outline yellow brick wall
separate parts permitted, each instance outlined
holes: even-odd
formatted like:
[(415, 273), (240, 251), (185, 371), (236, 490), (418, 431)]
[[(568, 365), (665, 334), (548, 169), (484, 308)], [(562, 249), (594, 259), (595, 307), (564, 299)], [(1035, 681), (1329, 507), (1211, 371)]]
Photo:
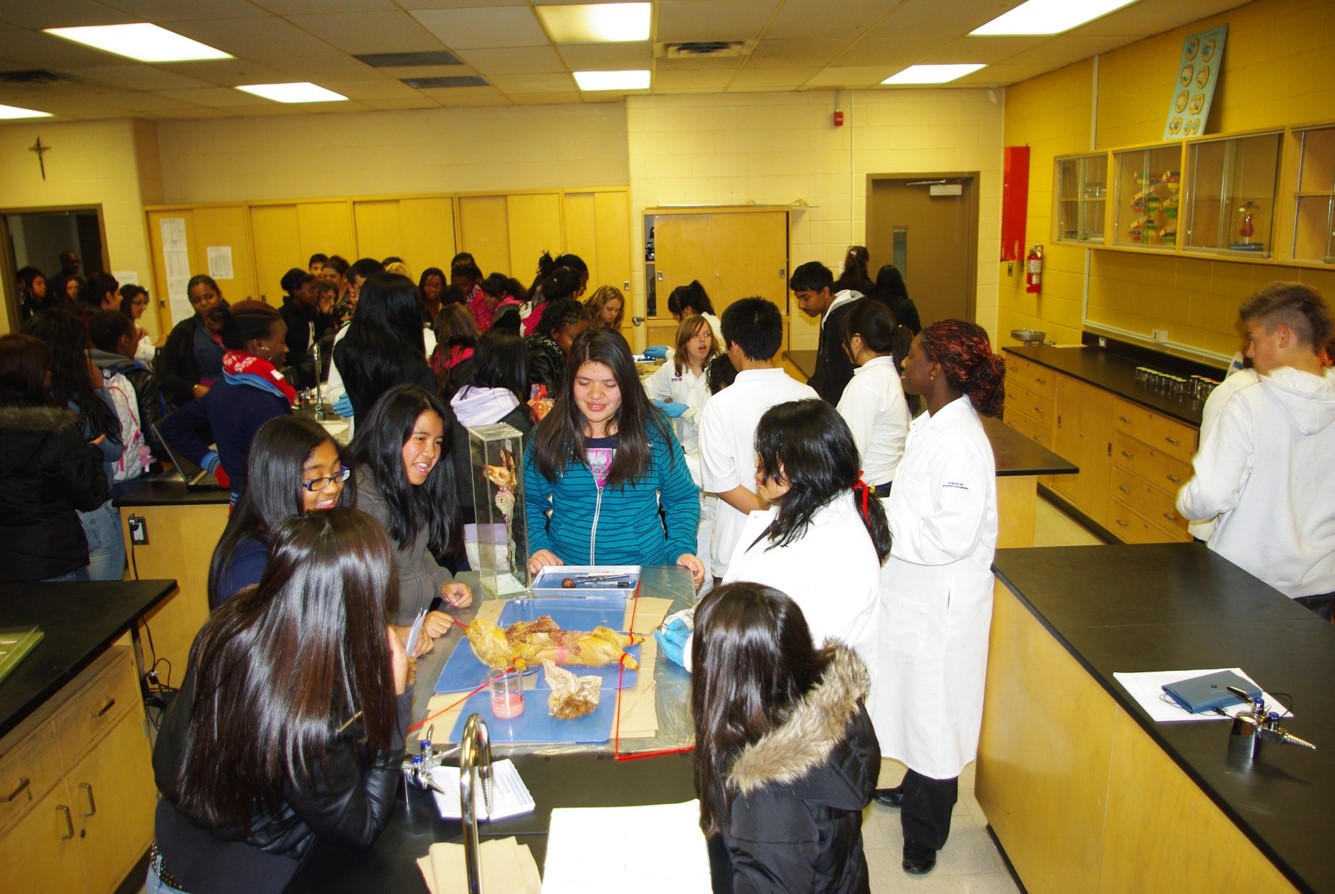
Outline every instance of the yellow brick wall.
[[(1082, 63), (1012, 86), (1006, 94), (1005, 144), (1028, 144), (1032, 147), (1027, 241), (1051, 242), (1052, 157), (1161, 141), (1171, 84), (1185, 36), (1226, 23), (1229, 27), (1221, 72), (1208, 127), (1212, 134), (1335, 121), (1335, 0), (1258, 0), (1242, 7), (1136, 43)], [(1335, 271), (1305, 268), (1049, 245), (1041, 297), (1025, 294), (1020, 266), (1009, 277), (1001, 266), (998, 324), (1004, 344), (1012, 327), (1041, 328), (1062, 344), (1079, 340), (1088, 268), (1088, 318), (1149, 338), (1151, 328), (1168, 328), (1170, 341), (1189, 351), (1228, 357), (1237, 349), (1236, 310), (1239, 303), (1258, 288), (1279, 278), (1310, 282), (1335, 302)], [(1091, 144), (1090, 115), (1096, 116), (1096, 130)]]
[[(788, 204), (803, 201), (790, 214), (790, 266), (818, 259), (837, 273), (848, 245), (865, 243), (867, 175), (872, 173), (979, 172), (977, 319), (995, 332), (997, 305), (997, 257), (1000, 222), (1001, 129), (1003, 112), (1000, 92), (983, 90), (848, 91), (839, 96), (846, 124), (838, 129), (830, 123), (836, 100), (832, 92), (655, 96), (631, 97), (626, 104), (634, 246), (643, 244), (643, 208), (674, 204)], [(818, 341), (818, 322), (797, 312), (791, 315), (791, 348), (814, 349)], [(644, 255), (636, 252), (632, 306), (643, 312)], [(872, 258), (873, 269), (886, 261)]]

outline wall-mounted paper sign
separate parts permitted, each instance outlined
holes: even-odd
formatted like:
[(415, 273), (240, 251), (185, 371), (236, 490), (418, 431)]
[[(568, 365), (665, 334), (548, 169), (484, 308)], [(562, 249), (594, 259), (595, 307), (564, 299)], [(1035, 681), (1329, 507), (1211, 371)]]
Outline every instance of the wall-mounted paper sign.
[(228, 246), (208, 246), (206, 250), (210, 275), (216, 280), (233, 279), (233, 271), (232, 248)]
[(1204, 133), (1222, 62), (1227, 25), (1222, 25), (1217, 28), (1188, 37), (1184, 42), (1181, 58), (1177, 71), (1165, 126), (1164, 140), (1183, 139)]
[(185, 218), (161, 218), (160, 223), (164, 269), (166, 276), (166, 288), (173, 322), (190, 317), (194, 312), (189, 302), (187, 286), (191, 276)]

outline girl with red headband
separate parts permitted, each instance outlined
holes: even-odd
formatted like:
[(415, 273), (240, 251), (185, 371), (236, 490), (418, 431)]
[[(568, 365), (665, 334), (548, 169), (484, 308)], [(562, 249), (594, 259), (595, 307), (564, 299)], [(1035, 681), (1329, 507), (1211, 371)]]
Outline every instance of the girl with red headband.
[(755, 436), (757, 494), (772, 507), (749, 515), (723, 582), (748, 581), (781, 589), (801, 608), (816, 643), (835, 638), (850, 647), (874, 669), (879, 631), (880, 566), (891, 550), (884, 508), (862, 480), (857, 447), (846, 423), (832, 406), (821, 400), (811, 399), (776, 404), (761, 417)]
[(960, 772), (976, 755), (981, 718), (993, 589), (991, 566), (997, 538), (997, 501), (993, 452), (978, 416), (1000, 413), (1004, 392), (1004, 361), (993, 354), (985, 331), (974, 323), (948, 319), (932, 324), (913, 340), (901, 377), (905, 392), (923, 396), (927, 411), (912, 422), (886, 509), (894, 544), (884, 574), (878, 691), (871, 711), (884, 757), (905, 763), (909, 770), (899, 787), (877, 790), (876, 801), (902, 809), (904, 871), (914, 874), (930, 872), (948, 835)]

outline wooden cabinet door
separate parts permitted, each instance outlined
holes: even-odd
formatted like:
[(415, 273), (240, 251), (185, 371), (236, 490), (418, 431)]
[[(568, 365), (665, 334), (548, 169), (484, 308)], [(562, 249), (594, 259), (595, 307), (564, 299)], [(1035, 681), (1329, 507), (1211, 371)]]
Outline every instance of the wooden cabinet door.
[(344, 200), (297, 203), (298, 234), (300, 241), (300, 249), (287, 267), (304, 267), (310, 255), (318, 252), (331, 255), (338, 254), (344, 257), (351, 263), (358, 259), (355, 230), (350, 203)]
[(391, 256), (403, 256), (400, 205), (397, 200), (374, 200), (370, 201), (354, 201), (353, 212), (358, 257), (369, 257), (378, 260)]
[[(62, 780), (0, 839), (0, 865), (3, 869), (3, 884), (6, 891), (19, 892), (51, 891), (76, 892), (85, 890), (83, 867), (80, 858), (79, 815)], [(150, 780), (149, 797), (153, 793)], [(110, 891), (114, 884), (105, 888)]]
[(448, 197), (402, 199), (399, 203), (399, 219), (400, 245), (392, 253), (404, 258), (416, 277), (420, 278), (422, 271), (429, 267), (440, 267), (448, 277), (450, 262), (456, 252), (456, 243), (452, 200)]
[[(566, 251), (579, 255), (590, 267), (589, 292), (603, 284), (613, 285), (630, 295), (631, 268), (628, 195), (623, 191), (564, 193), (562, 200)], [(633, 316), (628, 307), (626, 318)]]
[[(255, 247), (256, 278), (275, 294), (281, 295), (281, 278), (292, 267), (306, 268), (306, 261), (313, 252), (303, 253), (298, 211), (295, 205), (262, 205), (250, 207), (250, 219), (253, 242)], [(281, 296), (278, 301), (272, 303), (281, 304)]]
[(788, 246), (787, 213), (782, 211), (757, 212), (713, 215), (714, 254), (716, 269), (715, 286), (706, 285), (718, 315), (734, 301), (743, 297), (760, 296), (773, 302), (788, 316)]
[(464, 196), (459, 198), (459, 227), (458, 240), (459, 250), (472, 253), (483, 273), (508, 272), (527, 286), (536, 274), (536, 254), (524, 270), (510, 270), (510, 240), (506, 196), (493, 196)]
[(1113, 398), (1111, 393), (1064, 375), (1056, 374), (1054, 407), (1056, 418), (1052, 450), (1080, 467), (1078, 475), (1052, 475), (1051, 487), (1097, 524), (1106, 525), (1112, 464), (1111, 457)]
[(67, 776), (66, 780), (73, 803), (76, 825), (80, 830), (87, 890), (93, 892), (114, 890), (148, 848), (154, 832), (155, 789), (148, 742), (144, 729), (142, 710), (137, 709), (128, 713)]
[[(510, 195), (506, 197), (508, 236), (508, 262), (505, 266), (484, 269), (484, 273), (536, 270), (539, 257), (545, 252), (550, 252), (554, 258), (564, 253), (561, 224), (561, 206), (559, 196), (555, 193)], [(590, 285), (597, 287), (591, 276)], [(522, 283), (525, 276), (516, 276)]]
[(266, 296), (270, 304), (281, 304), (282, 292), (279, 282), (281, 275), (270, 282), (257, 282), (255, 264), (246, 212), (242, 205), (196, 207), (193, 212), (193, 240), (191, 244), (192, 273), (212, 274), (207, 251), (212, 247), (230, 249), (232, 277), (215, 277), (220, 288), (232, 302)]

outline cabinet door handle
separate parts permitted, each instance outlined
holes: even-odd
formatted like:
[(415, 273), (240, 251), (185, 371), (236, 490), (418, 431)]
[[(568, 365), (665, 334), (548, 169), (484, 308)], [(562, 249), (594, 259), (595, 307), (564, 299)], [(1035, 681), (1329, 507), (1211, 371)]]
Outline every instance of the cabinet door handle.
[(1121, 519), (1114, 519), (1115, 523), (1120, 526), (1124, 528), (1128, 527), (1128, 523)]
[(1118, 416), (1119, 421), (1126, 424), (1131, 425), (1131, 419), (1127, 417), (1123, 416)]
[(1164, 440), (1174, 446), (1180, 446), (1180, 441), (1174, 438), (1165, 435)]
[(92, 785), (87, 782), (79, 783), (79, 788), (85, 791), (88, 802), (88, 810), (82, 814), (86, 817), (90, 817), (96, 814), (96, 809)]
[(102, 708), (90, 714), (91, 717), (96, 718), (101, 718), (114, 707), (115, 703), (114, 697), (107, 697), (106, 703), (102, 707)]
[(67, 826), (67, 834), (61, 836), (61, 840), (72, 840), (75, 836), (75, 831), (71, 812), (68, 806), (62, 805), (57, 805), (56, 808), (57, 811), (63, 812)]
[(1179, 477), (1172, 474), (1167, 474), (1166, 477), (1167, 479), (1175, 484), (1180, 484), (1181, 480)]
[(1123, 485), (1119, 485), (1118, 489), (1125, 494), (1130, 495), (1131, 491), (1127, 486)]
[[(8, 795), (3, 799), (4, 803), (11, 803), (21, 794), (29, 788), (30, 782), (29, 778), (20, 777), (18, 786)], [(28, 799), (31, 800), (31, 794)]]

